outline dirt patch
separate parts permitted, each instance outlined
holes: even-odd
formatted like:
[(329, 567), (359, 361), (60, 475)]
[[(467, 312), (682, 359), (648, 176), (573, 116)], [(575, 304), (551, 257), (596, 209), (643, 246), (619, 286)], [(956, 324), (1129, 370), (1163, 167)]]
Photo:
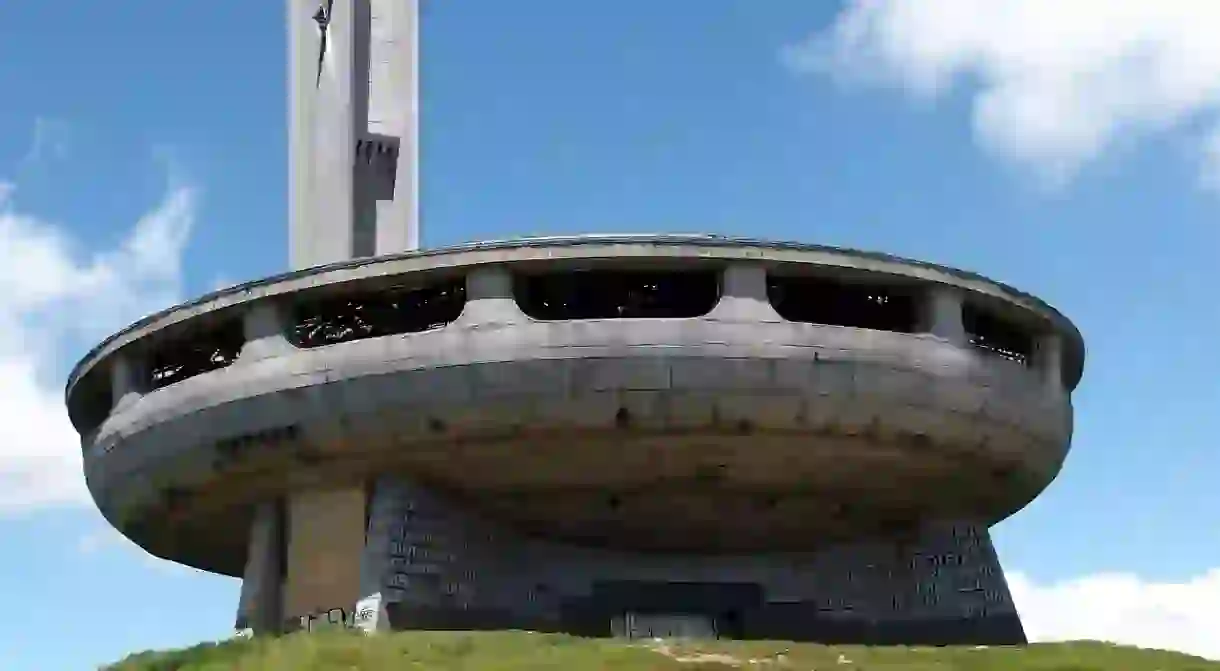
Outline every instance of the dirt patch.
[(781, 652), (765, 658), (753, 659), (744, 659), (721, 653), (684, 652), (673, 649), (668, 642), (662, 639), (655, 639), (647, 647), (658, 654), (662, 654), (679, 663), (702, 664), (718, 664), (735, 667), (758, 666), (773, 664), (781, 664), (786, 661), (786, 654)]

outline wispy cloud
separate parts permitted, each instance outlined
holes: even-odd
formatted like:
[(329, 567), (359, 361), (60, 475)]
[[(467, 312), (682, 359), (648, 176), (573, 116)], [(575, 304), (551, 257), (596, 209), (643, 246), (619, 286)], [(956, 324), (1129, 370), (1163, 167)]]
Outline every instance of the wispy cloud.
[(1220, 42), (1214, 38), (1220, 22), (1220, 4), (1211, 0), (1161, 0), (1157, 2), (1093, 0), (851, 0), (828, 28), (784, 50), (784, 61), (798, 72), (828, 75), (842, 82), (896, 88), (917, 98), (932, 99), (964, 83), (972, 99), (974, 132), (981, 145), (998, 156), (1031, 167), (1050, 185), (1062, 185), (1072, 179), (1084, 165), (1119, 144), (1177, 129), (1194, 137), (1201, 184), (1220, 189)]
[(0, 405), (0, 514), (40, 507), (80, 503), (86, 499), (78, 438), (67, 419), (62, 396), (63, 355), (68, 343), (81, 339), (93, 339), (178, 300), (180, 293), (181, 257), (195, 219), (197, 190), (179, 179), (171, 179), (163, 199), (133, 225), (127, 236), (115, 249), (80, 254), (68, 228), (22, 210), (18, 203), (19, 183), (0, 181), (0, 239), (0, 397), (6, 401)]

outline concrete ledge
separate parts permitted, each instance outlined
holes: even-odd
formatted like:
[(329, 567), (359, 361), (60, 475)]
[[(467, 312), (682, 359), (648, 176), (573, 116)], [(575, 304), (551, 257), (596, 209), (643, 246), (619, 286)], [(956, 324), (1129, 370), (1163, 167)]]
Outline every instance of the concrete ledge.
[(111, 336), (84, 356), (69, 375), (66, 393), (70, 403), (74, 388), (97, 364), (119, 350), (157, 332), (210, 313), (219, 313), (260, 300), (355, 283), (385, 282), (406, 274), (433, 276), (489, 264), (560, 265), (570, 262), (628, 264), (642, 260), (678, 263), (722, 263), (741, 260), (770, 268), (790, 266), (820, 266), (856, 273), (875, 273), (950, 286), (1005, 305), (1010, 312), (1050, 325), (1065, 338), (1065, 385), (1070, 389), (1076, 385), (1083, 369), (1084, 347), (1080, 333), (1062, 314), (1038, 299), (1013, 288), (972, 273), (888, 255), (814, 245), (696, 236), (662, 235), (631, 235), (528, 239), (481, 243), (337, 263), (275, 276), (218, 291), (152, 315)]

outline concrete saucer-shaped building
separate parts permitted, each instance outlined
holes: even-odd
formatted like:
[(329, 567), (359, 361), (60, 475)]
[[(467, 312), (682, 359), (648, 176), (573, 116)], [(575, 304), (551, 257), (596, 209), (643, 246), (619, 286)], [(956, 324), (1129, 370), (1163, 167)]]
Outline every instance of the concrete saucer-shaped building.
[(242, 618), (264, 628), (381, 593), (393, 625), (406, 627), (530, 628), (606, 635), (627, 614), (638, 626), (704, 628), (726, 636), (905, 642), (1019, 642), (1023, 635), (986, 529), (1021, 508), (1053, 480), (1070, 445), (1071, 391), (1081, 373), (1081, 337), (1062, 316), (1038, 300), (978, 276), (885, 256), (810, 246), (686, 236), (593, 236), (480, 244), (328, 265), (235, 287), (148, 318), (107, 340), (77, 367), (68, 389), (69, 412), (84, 437), (87, 482), (107, 520), (154, 555), (244, 579)]
[(976, 275), (890, 256), (808, 245), (681, 235), (602, 235), (493, 242), (417, 251), (415, 0), (291, 0), (290, 233), (294, 271), (213, 293), (144, 319), (102, 342), (75, 367), (67, 384), (67, 410), (82, 439), (86, 480), (100, 510), (117, 529), (156, 556), (243, 579), (237, 626), (270, 633), (336, 619), (368, 628), (524, 628), (592, 635), (687, 635), (888, 643), (1020, 643), (1025, 639), (987, 529), (1023, 507), (1055, 478), (1070, 446), (1071, 394), (1083, 372), (1083, 341), (1070, 321), (1034, 297)]

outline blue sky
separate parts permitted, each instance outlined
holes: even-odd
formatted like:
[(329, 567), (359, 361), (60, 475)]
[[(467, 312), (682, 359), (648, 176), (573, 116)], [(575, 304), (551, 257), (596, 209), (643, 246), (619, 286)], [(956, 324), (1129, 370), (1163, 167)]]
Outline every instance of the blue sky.
[[(1220, 311), (1212, 290), (1220, 237), (1220, 52), (1214, 2), (891, 0), (843, 4), (788, 0), (709, 0), (588, 2), (449, 0), (427, 4), (424, 28), (423, 241), (427, 245), (529, 234), (662, 231), (705, 232), (796, 240), (880, 250), (974, 270), (1040, 295), (1077, 322), (1089, 346), (1072, 454), (1059, 480), (1040, 499), (996, 529), (997, 543), (1028, 630), (1039, 639), (1091, 637), (1190, 650), (1220, 658), (1220, 492), (1220, 412)], [(0, 538), (11, 551), (0, 559), (0, 590), (16, 610), (0, 638), (0, 669), (82, 670), (142, 648), (174, 646), (229, 634), (238, 581), (207, 576), (151, 558), (110, 531), (82, 496), (78, 446), (61, 408), (63, 375), (92, 342), (144, 314), (215, 287), (281, 271), (286, 267), (285, 20), (282, 2), (217, 3), (40, 1), (8, 4), (0, 29), (0, 350)]]

